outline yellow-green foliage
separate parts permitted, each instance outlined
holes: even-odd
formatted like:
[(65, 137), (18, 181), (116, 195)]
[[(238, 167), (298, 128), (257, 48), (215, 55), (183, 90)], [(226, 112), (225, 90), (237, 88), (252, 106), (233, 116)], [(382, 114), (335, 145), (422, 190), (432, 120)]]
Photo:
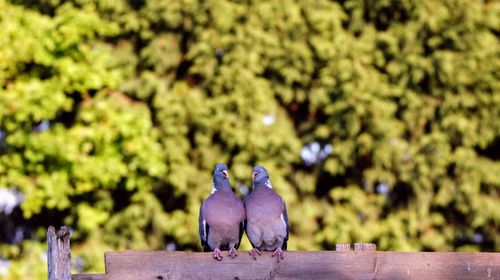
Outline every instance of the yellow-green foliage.
[[(52, 0), (48, 1), (0, 0), (0, 132), (0, 187), (18, 188), (25, 196), (19, 213), (0, 217), (0, 223), (10, 224), (0, 235), (6, 243), (6, 231), (19, 225), (32, 232), (29, 240), (14, 244), (0, 243), (0, 257), (11, 260), (9, 279), (44, 279), (43, 244), (47, 225), (70, 225), (74, 231), (72, 242), (76, 270), (102, 271), (104, 250), (161, 249), (173, 242), (178, 250), (199, 250), (197, 217), (200, 201), (210, 193), (212, 167), (219, 162), (227, 162), (235, 191), (250, 185), (251, 166), (261, 164), (269, 168), (273, 185), (287, 202), (291, 229), (289, 248), (293, 250), (334, 249), (335, 243), (375, 242), (380, 250), (491, 250), (500, 251), (499, 223), (500, 151), (500, 2), (475, 0), (327, 1), (272, 0), (266, 1), (193, 0), (171, 1), (147, 0)], [(301, 148), (313, 141), (333, 147), (326, 160), (307, 166), (301, 159)], [(39, 123), (50, 122), (48, 129), (38, 129)], [(246, 240), (242, 249), (250, 248)]]

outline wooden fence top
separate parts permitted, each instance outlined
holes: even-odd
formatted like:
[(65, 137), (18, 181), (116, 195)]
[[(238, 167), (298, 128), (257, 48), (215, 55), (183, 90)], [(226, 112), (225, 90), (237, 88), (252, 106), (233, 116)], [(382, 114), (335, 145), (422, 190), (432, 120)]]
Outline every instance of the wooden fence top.
[(226, 255), (222, 261), (215, 261), (210, 253), (173, 252), (159, 251), (126, 251), (117, 253), (105, 252), (106, 274), (87, 274), (73, 275), (72, 280), (117, 280), (142, 279), (149, 280), (186, 279), (340, 279), (500, 279), (500, 253), (447, 253), (425, 252), (413, 253), (409, 252), (355, 251), (344, 252), (324, 251), (286, 251), (284, 260), (278, 263), (267, 251), (254, 261), (246, 251), (240, 251), (238, 256), (233, 259)]
[(239, 255), (234, 259), (228, 256), (226, 251), (222, 261), (214, 260), (211, 253), (152, 251), (105, 252), (105, 274), (70, 274), (70, 241), (71, 229), (64, 227), (56, 233), (53, 227), (48, 228), (48, 280), (167, 280), (182, 279), (309, 279), (432, 279), (475, 279), (500, 280), (500, 253), (408, 252), (390, 252), (376, 251), (375, 244), (355, 243), (353, 252), (350, 244), (337, 244), (336, 251), (286, 251), (281, 262), (271, 256), (271, 252), (264, 252), (255, 260), (250, 257), (247, 251), (239, 251)]

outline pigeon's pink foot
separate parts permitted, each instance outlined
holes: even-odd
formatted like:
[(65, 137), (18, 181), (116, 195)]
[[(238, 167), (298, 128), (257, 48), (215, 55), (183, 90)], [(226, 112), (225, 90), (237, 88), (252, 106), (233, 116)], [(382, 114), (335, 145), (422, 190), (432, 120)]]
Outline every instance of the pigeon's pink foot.
[(281, 248), (277, 248), (272, 254), (271, 257), (279, 256), (278, 257), (278, 263), (279, 261), (284, 259), (284, 253), (282, 249)]
[(237, 255), (237, 251), (234, 247), (230, 249), (229, 252), (229, 256), (233, 258), (235, 258)]
[(255, 261), (257, 257), (258, 254), (260, 257), (261, 253), (257, 248), (252, 248), (249, 252), (249, 253)]
[(213, 252), (213, 257), (219, 261), (223, 260), (222, 259), (222, 257), (221, 252), (219, 248), (215, 248)]

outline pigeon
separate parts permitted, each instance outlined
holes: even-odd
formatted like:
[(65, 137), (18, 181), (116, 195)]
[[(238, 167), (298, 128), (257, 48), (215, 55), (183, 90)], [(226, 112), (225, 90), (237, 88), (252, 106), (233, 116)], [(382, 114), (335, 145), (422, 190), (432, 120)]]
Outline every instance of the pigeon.
[(213, 257), (221, 262), (222, 259), (221, 250), (229, 250), (229, 255), (233, 258), (237, 256), (237, 249), (241, 241), (244, 230), (245, 210), (242, 202), (234, 193), (231, 187), (228, 175), (226, 164), (221, 163), (216, 165), (214, 172), (213, 179), (212, 191), (210, 195), (201, 205), (199, 215), (199, 230), (202, 248), (204, 252), (213, 251)]
[(244, 203), (246, 214), (245, 231), (253, 248), (249, 253), (255, 260), (257, 254), (260, 255), (262, 251), (274, 251), (272, 257), (277, 256), (278, 262), (284, 258), (284, 252), (287, 248), (288, 235), (289, 231), (287, 212), (285, 204), (282, 198), (273, 190), (267, 170), (261, 166), (255, 166), (252, 174), (253, 184), (253, 188), (251, 193), (245, 198)]

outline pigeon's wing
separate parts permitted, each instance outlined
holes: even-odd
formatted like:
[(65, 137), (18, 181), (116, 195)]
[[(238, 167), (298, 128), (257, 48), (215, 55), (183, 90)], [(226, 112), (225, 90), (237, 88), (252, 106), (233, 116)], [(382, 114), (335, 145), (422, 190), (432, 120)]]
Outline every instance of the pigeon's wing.
[(244, 233), (245, 229), (245, 223), (246, 219), (245, 221), (241, 222), (239, 226), (239, 240), (237, 244), (235, 246), (236, 249), (238, 249), (240, 244), (241, 244), (242, 237)]
[(286, 250), (287, 248), (287, 243), (289, 236), (289, 226), (287, 213), (286, 206), (283, 200), (282, 199), (282, 204), (283, 208), (282, 212), (283, 222), (285, 223), (286, 233), (282, 247), (282, 250)]
[(242, 237), (245, 231), (246, 212), (244, 204), (244, 202), (239, 198), (235, 196), (236, 197), (240, 210), (240, 217), (241, 221), (239, 224), (239, 237), (238, 244), (236, 244), (236, 249), (238, 249), (238, 248), (241, 243)]
[(248, 232), (247, 228), (248, 224), (247, 220), (245, 218), (243, 225), (244, 223), (244, 229), (247, 234), (247, 237), (249, 238), (247, 238), (252, 246), (252, 248), (255, 248), (256, 247), (252, 242), (250, 238), (248, 236)]
[(208, 244), (208, 240), (209, 226), (204, 218), (203, 213), (203, 202), (200, 207), (199, 216), (199, 230), (200, 238), (202, 249), (204, 252), (211, 251), (211, 249), (209, 245)]
[[(252, 242), (249, 236), (248, 235), (248, 222), (246, 218), (243, 223), (244, 229), (244, 230), (246, 233), (248, 238), (247, 238), (252, 246), (252, 248), (254, 248), (256, 247)], [(245, 197), (243, 202), (246, 208), (247, 203), (249, 203), (250, 193)], [(253, 193), (253, 190), (252, 191)]]

